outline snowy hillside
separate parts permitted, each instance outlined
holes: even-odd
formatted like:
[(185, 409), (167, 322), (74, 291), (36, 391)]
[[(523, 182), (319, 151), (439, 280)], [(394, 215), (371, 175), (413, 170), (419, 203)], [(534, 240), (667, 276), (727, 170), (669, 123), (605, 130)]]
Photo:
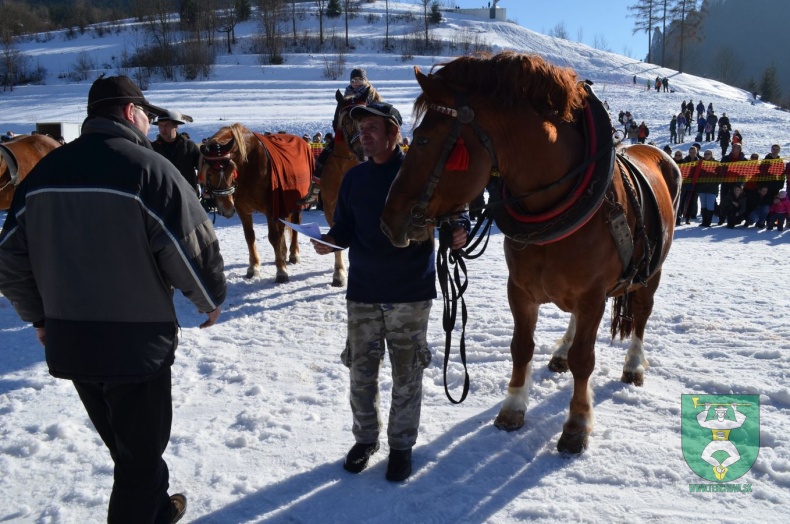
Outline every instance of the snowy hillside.
[[(318, 256), (302, 239), (302, 263), (290, 267), (291, 282), (275, 286), (273, 259), (262, 215), (254, 220), (263, 267), (260, 279), (246, 280), (247, 251), (238, 219), (217, 219), (215, 226), (226, 265), (228, 293), (219, 325), (199, 331), (200, 316), (180, 294), (175, 300), (182, 331), (173, 372), (174, 424), (166, 458), (171, 470), (171, 492), (186, 492), (190, 505), (184, 523), (443, 523), (592, 522), (597, 523), (784, 522), (790, 505), (790, 331), (787, 292), (788, 232), (680, 226), (668, 258), (644, 342), (650, 365), (642, 388), (619, 382), (627, 343), (610, 342), (608, 311), (598, 334), (594, 377), (596, 425), (586, 453), (569, 459), (555, 452), (573, 386), (569, 374), (553, 374), (546, 369), (555, 341), (563, 335), (569, 316), (551, 305), (540, 308), (532, 392), (524, 428), (511, 433), (500, 432), (491, 424), (505, 395), (511, 368), (509, 350), (512, 321), (507, 304), (503, 236), (495, 229), (486, 255), (469, 263), (467, 347), (472, 390), (463, 405), (451, 405), (444, 396), (441, 365), (444, 351), (440, 300), (434, 303), (428, 339), (435, 357), (425, 376), (420, 436), (414, 451), (414, 475), (402, 485), (385, 481), (387, 440), (364, 473), (352, 476), (341, 469), (342, 459), (352, 443), (347, 370), (338, 359), (345, 342), (345, 290), (330, 287), (331, 258)], [(31, 327), (20, 320), (7, 299), (0, 297), (0, 522), (78, 524), (103, 521), (112, 483), (112, 463), (69, 382), (50, 377)], [(257, 57), (239, 52), (221, 57), (210, 81), (153, 83), (146, 95), (152, 103), (189, 113), (196, 121), (181, 128), (198, 140), (237, 120), (258, 131), (284, 129), (298, 134), (326, 131), (334, 110), (334, 91), (345, 86), (349, 69), (361, 65), (385, 99), (397, 105), (411, 127), (411, 103), (420, 91), (411, 73), (414, 64), (426, 69), (453, 56), (418, 56), (407, 60), (378, 50), (384, 22), (371, 26), (360, 16), (350, 26), (356, 51), (348, 54), (343, 78), (324, 80), (322, 55), (288, 55), (284, 66), (258, 66)], [(537, 53), (592, 80), (614, 114), (626, 109), (651, 126), (651, 136), (661, 147), (668, 142), (667, 122), (683, 100), (712, 102), (718, 112), (726, 112), (745, 138), (745, 152), (765, 155), (774, 141), (790, 153), (790, 115), (758, 102), (752, 106), (748, 92), (538, 34), (517, 26), (449, 14), (435, 32), (445, 39), (461, 32), (478, 35), (495, 48)], [(745, 493), (690, 493), (690, 486), (705, 482), (687, 466), (681, 451), (681, 394), (759, 394), (761, 419), (760, 452), (753, 469), (735, 482), (751, 488)], [(51, 72), (47, 84), (0, 93), (0, 131), (28, 132), (38, 121), (82, 121), (90, 82), (68, 85), (57, 78), (81, 52), (94, 53), (98, 64), (111, 63), (133, 34), (122, 33), (100, 38), (57, 39), (19, 46)], [(645, 79), (667, 75), (675, 93), (645, 92)], [(387, 362), (381, 376), (382, 412), (388, 411), (392, 383)], [(464, 379), (457, 364), (449, 372), (450, 387), (457, 395)], [(327, 224), (317, 212), (309, 211), (303, 221)], [(417, 5), (390, 3), (390, 9), (418, 11)], [(314, 18), (300, 22), (300, 30), (318, 27)], [(384, 1), (362, 6), (384, 12)], [(255, 25), (248, 22), (238, 35), (250, 34)], [(342, 32), (342, 19), (331, 23)]]

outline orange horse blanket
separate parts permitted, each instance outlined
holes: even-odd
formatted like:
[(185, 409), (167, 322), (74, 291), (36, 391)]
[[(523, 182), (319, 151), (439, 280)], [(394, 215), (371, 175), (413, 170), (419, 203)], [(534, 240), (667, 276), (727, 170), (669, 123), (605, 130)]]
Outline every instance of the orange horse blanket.
[(273, 219), (285, 218), (291, 213), (299, 210), (301, 206), (296, 202), (307, 194), (315, 167), (315, 160), (310, 147), (303, 139), (295, 135), (281, 134), (263, 135), (258, 133), (254, 133), (264, 146), (268, 156), (270, 167), (272, 196), (271, 201), (271, 215)]

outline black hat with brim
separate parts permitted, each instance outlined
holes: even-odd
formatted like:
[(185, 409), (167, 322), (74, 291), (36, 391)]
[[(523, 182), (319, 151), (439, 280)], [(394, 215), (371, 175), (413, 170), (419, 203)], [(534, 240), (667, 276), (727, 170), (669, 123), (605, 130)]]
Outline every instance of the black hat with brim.
[(146, 100), (138, 86), (127, 76), (116, 76), (114, 77), (101, 77), (94, 82), (90, 89), (88, 97), (88, 114), (92, 113), (99, 108), (112, 105), (123, 105), (128, 103), (132, 103), (159, 117), (168, 114), (167, 110), (151, 104)]

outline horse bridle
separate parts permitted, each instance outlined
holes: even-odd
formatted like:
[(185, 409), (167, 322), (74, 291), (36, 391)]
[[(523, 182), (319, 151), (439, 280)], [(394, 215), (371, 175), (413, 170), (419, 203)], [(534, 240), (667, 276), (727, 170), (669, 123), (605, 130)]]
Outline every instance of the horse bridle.
[(465, 104), (465, 95), (458, 93), (456, 97), (456, 109), (432, 103), (428, 105), (430, 109), (452, 117), (454, 121), (436, 165), (428, 180), (425, 190), (417, 204), (411, 209), (410, 224), (415, 227), (421, 228), (426, 226), (428, 222), (440, 222), (449, 218), (455, 214), (430, 219), (426, 218), (428, 203), (434, 192), (444, 170), (444, 167), (460, 136), (462, 125), (471, 125), (474, 132), (479, 141), (484, 145), (492, 160), (492, 171), (498, 170), (498, 165), (491, 139), (475, 120), (475, 114), (472, 108)]
[[(487, 150), (492, 161), (491, 173), (499, 176), (498, 164), (491, 139), (475, 120), (474, 111), (465, 102), (465, 96), (460, 93), (456, 93), (456, 109), (431, 103), (427, 106), (431, 109), (454, 118), (453, 126), (447, 137), (443, 150), (433, 171), (426, 185), (425, 191), (417, 204), (411, 211), (410, 224), (417, 228), (425, 227), (430, 221), (439, 224), (453, 217), (457, 213), (450, 213), (429, 219), (425, 215), (429, 201), (432, 196), (445, 169), (445, 165), (460, 135), (461, 125), (471, 125), (475, 135)], [(585, 161), (555, 181), (524, 194), (511, 196), (493, 204), (485, 204), (484, 209), (494, 206), (508, 206), (534, 195), (545, 192), (567, 182), (583, 173), (590, 165), (600, 159), (607, 152), (606, 148), (602, 148), (594, 153), (587, 152)], [(584, 81), (582, 85), (589, 91), (588, 82)]]
[(353, 143), (359, 140), (360, 134), (358, 131), (352, 135), (346, 127), (342, 125), (343, 115), (346, 114), (350, 114), (351, 109), (358, 106), (363, 106), (367, 103), (361, 102), (359, 103), (350, 104), (343, 109), (343, 110), (339, 112), (337, 126), (342, 133), (342, 135), (348, 146), (348, 148), (360, 163), (365, 158), (360, 158), (354, 150), (352, 146)]
[[(205, 186), (206, 193), (211, 197), (222, 196), (229, 196), (235, 193), (237, 184), (236, 183), (237, 174), (235, 169), (231, 170), (226, 176), (226, 170), (230, 167), (231, 157), (231, 151), (234, 144), (232, 139), (224, 147), (217, 143), (212, 146), (202, 145), (200, 149), (205, 161), (210, 164), (210, 168), (219, 173), (219, 179), (217, 187), (213, 188), (210, 186), (208, 176), (206, 177)], [(228, 187), (223, 187), (226, 183)]]

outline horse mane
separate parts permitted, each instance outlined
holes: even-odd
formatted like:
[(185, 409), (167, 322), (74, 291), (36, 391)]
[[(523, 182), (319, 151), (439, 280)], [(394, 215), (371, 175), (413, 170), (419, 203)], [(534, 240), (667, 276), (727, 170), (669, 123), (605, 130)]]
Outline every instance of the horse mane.
[(228, 128), (238, 149), (240, 159), (239, 163), (247, 163), (247, 146), (244, 138), (244, 134), (249, 131), (241, 123), (234, 123)]
[[(554, 115), (565, 121), (572, 121), (574, 111), (582, 107), (586, 94), (584, 90), (578, 83), (576, 73), (571, 69), (552, 65), (540, 56), (506, 51), (492, 56), (485, 53), (461, 57), (434, 66), (429, 76), (438, 81), (446, 87), (470, 95), (482, 95), (496, 108), (503, 111), (509, 111), (527, 102), (543, 117)], [(419, 120), (428, 109), (431, 103), (422, 92), (414, 103), (415, 122)]]

